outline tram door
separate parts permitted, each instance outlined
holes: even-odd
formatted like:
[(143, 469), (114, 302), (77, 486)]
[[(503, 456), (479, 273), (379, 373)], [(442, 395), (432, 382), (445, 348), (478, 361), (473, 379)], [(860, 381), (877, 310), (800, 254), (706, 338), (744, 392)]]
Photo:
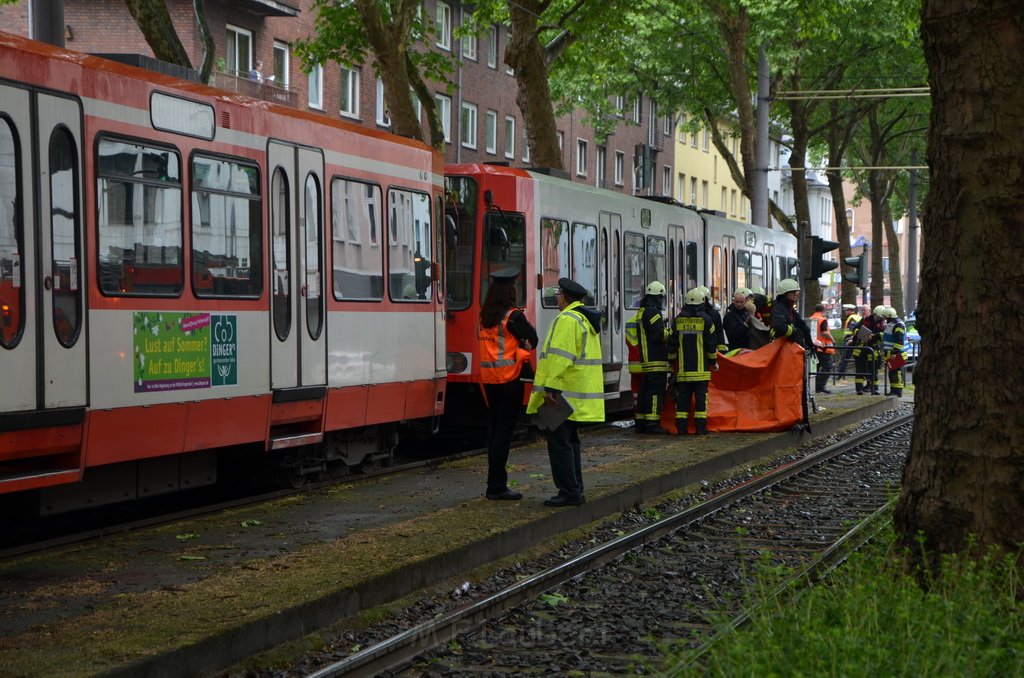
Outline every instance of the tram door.
[(82, 192), (81, 111), (77, 101), (0, 85), (0, 375), (0, 410), (11, 411), (85, 407), (87, 403), (86, 320), (84, 298)]
[(271, 260), (270, 264), (271, 318), (271, 389), (280, 389), (326, 385), (326, 359), (327, 337), (323, 284), (324, 218), (323, 157), (320, 151), (272, 140), (268, 148), (269, 218)]
[(602, 211), (599, 215), (598, 270), (598, 295), (597, 304), (602, 316), (601, 335), (603, 362), (607, 364), (621, 363), (623, 359), (622, 334), (622, 310), (619, 292), (619, 254), (617, 244), (621, 230), (621, 215)]

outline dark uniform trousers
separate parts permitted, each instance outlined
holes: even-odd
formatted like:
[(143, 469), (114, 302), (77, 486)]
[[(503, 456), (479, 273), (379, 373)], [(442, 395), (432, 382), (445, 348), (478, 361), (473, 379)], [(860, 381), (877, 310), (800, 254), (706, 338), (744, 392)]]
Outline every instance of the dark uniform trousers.
[(667, 388), (668, 372), (643, 372), (638, 397), (636, 417), (637, 421), (650, 426), (658, 426), (664, 403), (664, 399)]
[(675, 390), (676, 414), (677, 426), (680, 434), (685, 434), (687, 430), (689, 414), (692, 400), (696, 433), (707, 433), (707, 403), (709, 388), (709, 381), (700, 380), (698, 381), (681, 381), (676, 383)]
[(552, 431), (547, 431), (547, 437), (549, 458), (554, 484), (559, 490), (558, 495), (575, 501), (584, 498), (584, 490), (581, 461), (581, 444), (578, 431), (579, 423), (568, 419)]
[(489, 423), (488, 457), (489, 467), (486, 490), (488, 494), (499, 494), (507, 490), (507, 469), (508, 454), (514, 430), (523, 407), (524, 393), (524, 383), (518, 378), (510, 382), (498, 384), (485, 384), (489, 407), (488, 411)]

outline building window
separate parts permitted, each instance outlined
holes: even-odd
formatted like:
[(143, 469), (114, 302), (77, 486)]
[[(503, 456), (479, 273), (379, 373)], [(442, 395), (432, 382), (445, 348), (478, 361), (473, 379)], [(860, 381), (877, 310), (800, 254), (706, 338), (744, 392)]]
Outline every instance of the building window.
[(487, 110), (485, 116), (485, 150), (492, 155), (496, 153), (497, 118), (497, 113), (492, 110)]
[(727, 213), (727, 188), (723, 187), (721, 189), (721, 200), (720, 198), (721, 205), (720, 209), (723, 213)]
[(290, 49), (288, 44), (283, 42), (275, 41), (273, 47), (274, 52), (273, 61), (274, 73), (268, 79), (279, 87), (288, 89), (290, 80), (290, 58), (289, 60)]
[(614, 110), (617, 117), (622, 118), (624, 114), (625, 102), (625, 97), (622, 95), (617, 95), (614, 99)]
[[(511, 66), (506, 64), (506, 68), (505, 70), (506, 74), (510, 76), (514, 76), (514, 70)], [(506, 44), (510, 44), (512, 35), (510, 30), (506, 32)]]
[(463, 146), (472, 149), (476, 149), (477, 145), (477, 105), (464, 102), (461, 107), (460, 132), (460, 140)]
[(701, 188), (701, 200), (700, 205), (701, 209), (707, 209), (708, 203), (709, 183), (706, 181), (702, 181)]
[(624, 161), (624, 152), (620, 151), (615, 151), (614, 178), (614, 182), (616, 186), (623, 186)]
[(577, 142), (576, 174), (579, 176), (587, 176), (588, 168), (587, 164), (588, 146), (588, 142), (583, 139), (578, 139)]
[(386, 127), (390, 127), (390, 119), (385, 98), (384, 84), (381, 78), (376, 78), (376, 123), (381, 126)]
[(736, 216), (737, 209), (736, 205), (737, 199), (737, 193), (736, 189), (732, 189), (730, 193), (730, 206), (729, 213)]
[(308, 80), (307, 95), (309, 107), (322, 110), (323, 106), (323, 70), (322, 65), (317, 64), (313, 66), (308, 75)]
[(556, 135), (558, 144), (560, 151), (564, 151), (564, 147), (563, 143), (564, 137), (564, 133), (561, 131), (556, 131)]
[(445, 50), (451, 50), (452, 15), (450, 6), (446, 3), (438, 2), (436, 8), (436, 16), (437, 46)]
[(341, 81), (340, 114), (347, 117), (357, 118), (359, 114), (359, 80), (360, 74), (358, 70), (341, 67)]
[(685, 128), (686, 118), (685, 114), (681, 114), (679, 121), (677, 139), (680, 144), (685, 144), (687, 137), (687, 133)]
[(698, 132), (699, 131), (695, 130), (691, 132), (690, 139), (690, 143), (692, 148), (698, 148)]
[(528, 134), (524, 129), (524, 136), (522, 144), (523, 150), (523, 157), (522, 159), (524, 163), (529, 163), (530, 159), (530, 151)]
[(690, 191), (688, 204), (693, 206), (697, 206), (697, 178), (691, 177), (690, 182)]
[[(478, 46), (476, 34), (467, 34), (462, 37), (462, 54), (464, 58), (476, 61)], [(471, 17), (467, 16), (469, 14), (463, 7), (462, 14), (462, 24), (470, 23)]]
[(710, 137), (711, 136), (709, 128), (705, 128), (703, 131), (703, 136), (702, 149), (705, 153), (709, 151)]
[(491, 68), (497, 69), (498, 41), (498, 34), (497, 27), (492, 25), (488, 30), (487, 41), (487, 65)]
[(596, 181), (595, 185), (599, 187), (604, 187), (606, 180), (606, 159), (607, 151), (605, 146), (598, 145), (596, 152), (596, 158), (595, 162), (596, 166)]
[(505, 157), (510, 159), (514, 158), (515, 153), (516, 127), (516, 119), (512, 116), (505, 116), (505, 144), (504, 153)]
[(438, 112), (441, 122), (444, 134), (445, 142), (451, 142), (451, 98), (445, 95), (435, 94), (435, 99), (437, 103)]
[(235, 75), (241, 77), (248, 77), (249, 71), (253, 68), (252, 53), (252, 32), (228, 24), (226, 28), (227, 32), (227, 69)]
[(667, 165), (663, 167), (662, 188), (662, 196), (670, 196), (672, 186), (671, 177), (672, 167)]
[(673, 115), (665, 115), (663, 122), (663, 134), (667, 136), (671, 136), (673, 128)]
[(633, 122), (638, 124), (642, 122), (642, 98), (639, 94), (633, 101), (633, 109), (632, 118)]

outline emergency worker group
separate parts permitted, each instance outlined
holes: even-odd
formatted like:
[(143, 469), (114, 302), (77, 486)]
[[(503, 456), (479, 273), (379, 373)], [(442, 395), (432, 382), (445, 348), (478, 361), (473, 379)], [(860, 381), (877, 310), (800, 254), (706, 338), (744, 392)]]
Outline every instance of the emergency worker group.
[[(604, 392), (599, 312), (584, 305), (588, 290), (569, 278), (558, 279), (557, 297), (559, 312), (542, 342), (519, 306), (516, 269), (495, 271), (482, 308), (478, 333), (482, 375), (489, 412), (488, 476), (485, 497), (491, 500), (519, 500), (524, 495), (508, 487), (507, 466), (512, 433), (521, 412), (527, 385), (532, 381), (526, 412), (546, 435), (551, 473), (558, 493), (543, 502), (547, 507), (579, 506), (585, 502), (579, 426), (604, 420)], [(707, 434), (709, 381), (718, 367), (718, 356), (758, 348), (774, 340), (791, 341), (816, 355), (819, 363), (815, 392), (828, 393), (827, 382), (832, 373), (835, 349), (822, 304), (811, 317), (814, 333), (797, 310), (800, 288), (796, 280), (783, 279), (773, 300), (768, 298), (763, 288), (737, 290), (724, 318), (713, 305), (708, 287), (696, 287), (686, 292), (682, 310), (673, 318), (664, 317), (666, 287), (658, 280), (647, 285), (637, 313), (626, 323), (625, 332), (635, 405), (635, 432), (640, 435), (669, 434), (660, 422), (667, 395), (673, 395), (678, 435), (687, 435), (692, 417), (696, 436)], [(891, 307), (877, 306), (870, 312), (845, 307), (847, 338), (856, 367), (855, 385), (857, 394), (878, 394), (877, 372), (885, 364), (893, 396), (902, 396), (906, 326)], [(530, 350), (538, 349), (536, 375), (530, 367)]]

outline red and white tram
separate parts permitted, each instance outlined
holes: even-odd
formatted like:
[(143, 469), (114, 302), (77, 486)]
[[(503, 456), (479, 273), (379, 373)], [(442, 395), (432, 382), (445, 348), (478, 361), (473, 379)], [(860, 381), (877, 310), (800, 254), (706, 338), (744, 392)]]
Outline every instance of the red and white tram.
[(445, 391), (445, 325), (438, 263), (443, 248), (441, 156), (421, 143), (0, 33), (0, 494), (35, 491), (43, 513), (155, 494), (213, 482), (221, 452), (255, 451), (301, 477), (335, 458), (351, 465), (391, 454), (401, 425), (431, 426), (443, 412)]
[(700, 284), (708, 286), (716, 303), (725, 308), (737, 287), (764, 287), (771, 294), (778, 280), (797, 275), (797, 239), (783, 231), (756, 227), (666, 201), (632, 197), (540, 173), (494, 165), (446, 165), (446, 260), (448, 319), (448, 413), (445, 426), (474, 421), (483, 422), (476, 331), (480, 308), (492, 271), (516, 266), (520, 271), (520, 296), (527, 315), (542, 338), (558, 312), (555, 295), (558, 277), (571, 277), (592, 292), (585, 303), (601, 310), (606, 400), (609, 411), (632, 407), (624, 326), (638, 309), (647, 284), (657, 279), (667, 286), (667, 316), (671, 318), (682, 309), (684, 292)]

